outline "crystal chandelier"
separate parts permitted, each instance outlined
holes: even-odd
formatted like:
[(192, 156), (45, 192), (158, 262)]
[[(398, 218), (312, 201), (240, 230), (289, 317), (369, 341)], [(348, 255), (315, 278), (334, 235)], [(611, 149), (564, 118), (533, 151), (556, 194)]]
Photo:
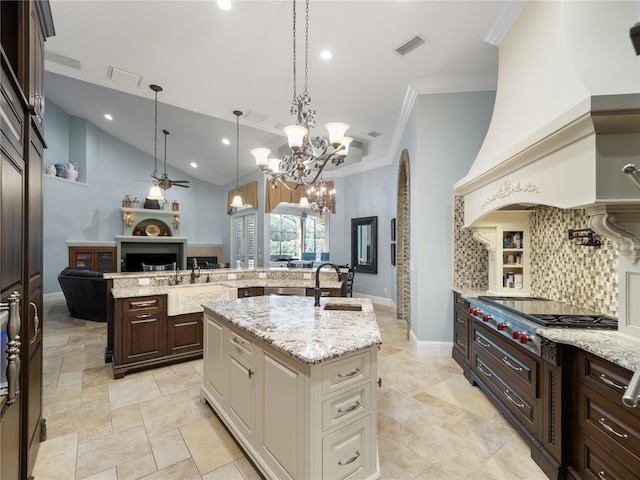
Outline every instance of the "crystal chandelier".
[(300, 201), (299, 208), (308, 209), (318, 212), (321, 217), (322, 217), (325, 211), (332, 210), (335, 206), (335, 189), (329, 189), (321, 176), (320, 180), (307, 189), (307, 195), (301, 198)]
[[(296, 1), (293, 0), (293, 100), (291, 110), (291, 114), (297, 118), (296, 123), (284, 128), (291, 151), (281, 159), (275, 158), (269, 158), (270, 150), (266, 148), (256, 148), (250, 151), (255, 158), (258, 167), (268, 176), (273, 188), (282, 185), (289, 190), (294, 190), (300, 187), (313, 186), (321, 176), (322, 171), (329, 162), (335, 166), (342, 164), (347, 156), (349, 145), (353, 138), (343, 136), (350, 125), (343, 123), (326, 123), (325, 127), (329, 133), (329, 140), (319, 136), (311, 139), (310, 129), (314, 127), (316, 111), (310, 107), (311, 101), (308, 91), (308, 49), (309, 27), (309, 0), (306, 0), (305, 33), (305, 57), (304, 90), (301, 95), (297, 95), (296, 84)], [(286, 182), (291, 182), (295, 185), (291, 188)]]

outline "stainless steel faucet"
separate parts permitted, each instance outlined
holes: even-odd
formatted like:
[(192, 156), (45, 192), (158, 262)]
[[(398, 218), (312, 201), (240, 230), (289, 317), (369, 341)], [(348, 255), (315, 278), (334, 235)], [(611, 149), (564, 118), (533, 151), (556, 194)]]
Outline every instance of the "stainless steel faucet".
[[(191, 284), (195, 283), (196, 279), (200, 277), (200, 267), (199, 267), (197, 259), (194, 257), (193, 259), (191, 275), (190, 276), (191, 280)], [(197, 274), (196, 272), (197, 269)]]
[(320, 306), (321, 289), (320, 288), (320, 270), (325, 266), (330, 266), (334, 268), (337, 273), (338, 281), (342, 280), (341, 279), (341, 273), (340, 268), (336, 265), (332, 263), (327, 262), (319, 265), (316, 270), (315, 283), (314, 295), (315, 301), (314, 306)]

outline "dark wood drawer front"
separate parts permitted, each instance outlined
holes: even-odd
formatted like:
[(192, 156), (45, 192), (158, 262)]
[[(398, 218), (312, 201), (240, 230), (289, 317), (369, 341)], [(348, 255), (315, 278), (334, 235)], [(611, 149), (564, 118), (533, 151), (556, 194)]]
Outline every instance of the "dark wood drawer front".
[(144, 297), (128, 298), (124, 300), (124, 313), (127, 314), (135, 312), (141, 312), (150, 314), (154, 311), (160, 310), (164, 311), (164, 296), (151, 296), (149, 297)]
[(469, 306), (469, 302), (458, 293), (454, 291), (454, 304), (455, 308), (459, 308), (465, 311), (468, 311)]
[(631, 378), (632, 373), (605, 360), (580, 352), (578, 359), (578, 374), (579, 380), (593, 388), (600, 393), (610, 398), (610, 394), (614, 394), (616, 398), (621, 398), (625, 391)]
[(616, 452), (616, 457), (634, 471), (640, 472), (640, 417), (609, 401), (602, 396), (588, 389), (584, 385), (579, 385), (579, 404), (581, 408), (581, 414), (578, 420), (580, 429), (581, 428), (607, 450)]
[(537, 435), (536, 421), (537, 409), (537, 403), (527, 400), (525, 395), (518, 392), (513, 388), (509, 386), (500, 378), (500, 374), (493, 365), (495, 362), (490, 358), (484, 358), (482, 353), (474, 353), (474, 368), (485, 385), (496, 395), (500, 402), (506, 406), (521, 422), (528, 429), (535, 435)]
[(467, 331), (469, 320), (468, 312), (457, 309), (454, 312), (454, 317), (455, 323), (454, 328), (464, 328), (466, 332)]
[[(3, 138), (2, 144), (12, 156), (22, 157), (22, 152), (24, 148), (25, 112), (21, 95), (17, 91), (14, 87), (14, 83), (11, 77), (5, 70), (5, 64), (3, 60), (2, 64), (0, 88), (0, 134)], [(7, 148), (4, 139), (8, 140), (9, 144), (13, 147), (13, 152)]]
[(472, 341), (475, 348), (483, 352), (494, 359), (497, 364), (501, 374), (507, 382), (533, 398), (538, 398), (538, 384), (537, 377), (538, 361), (526, 355), (515, 348), (508, 344), (508, 340), (480, 329), (483, 327), (476, 322), (473, 322), (473, 332)]
[(460, 351), (461, 354), (467, 359), (468, 353), (468, 334), (465, 326), (464, 328), (455, 328), (454, 333), (454, 348)]
[[(585, 435), (581, 435), (579, 439), (578, 464), (578, 471), (584, 479), (607, 480), (638, 480), (637, 471), (633, 472), (628, 470), (613, 458), (609, 453), (590, 438)], [(613, 453), (617, 456), (617, 452)]]

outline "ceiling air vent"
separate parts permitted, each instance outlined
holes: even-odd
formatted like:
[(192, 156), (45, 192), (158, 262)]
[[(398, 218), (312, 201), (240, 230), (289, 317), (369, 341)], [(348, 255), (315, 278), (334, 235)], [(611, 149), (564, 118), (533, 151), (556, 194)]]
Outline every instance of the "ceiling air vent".
[(143, 77), (137, 74), (131, 73), (114, 66), (109, 66), (108, 71), (107, 78), (121, 85), (127, 86), (133, 88), (139, 88), (142, 82)]
[(405, 42), (395, 49), (396, 53), (403, 56), (407, 54), (427, 42), (427, 39), (421, 35), (417, 35)]
[(374, 138), (381, 136), (381, 133), (376, 131), (372, 131), (367, 134), (367, 135)]
[(245, 119), (254, 123), (261, 124), (267, 120), (268, 117), (269, 116), (263, 113), (249, 111), (244, 117)]

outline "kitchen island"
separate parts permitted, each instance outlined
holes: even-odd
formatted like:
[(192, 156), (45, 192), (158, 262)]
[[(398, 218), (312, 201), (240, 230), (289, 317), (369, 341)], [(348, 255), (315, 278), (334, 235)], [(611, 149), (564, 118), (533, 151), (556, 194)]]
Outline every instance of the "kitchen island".
[(376, 399), (377, 353), (381, 339), (370, 299), (341, 298), (321, 299), (319, 307), (314, 307), (313, 297), (266, 296), (204, 304), (204, 374), (201, 399), (212, 407), (267, 479), (379, 479), (379, 466), (377, 444), (377, 403)]

